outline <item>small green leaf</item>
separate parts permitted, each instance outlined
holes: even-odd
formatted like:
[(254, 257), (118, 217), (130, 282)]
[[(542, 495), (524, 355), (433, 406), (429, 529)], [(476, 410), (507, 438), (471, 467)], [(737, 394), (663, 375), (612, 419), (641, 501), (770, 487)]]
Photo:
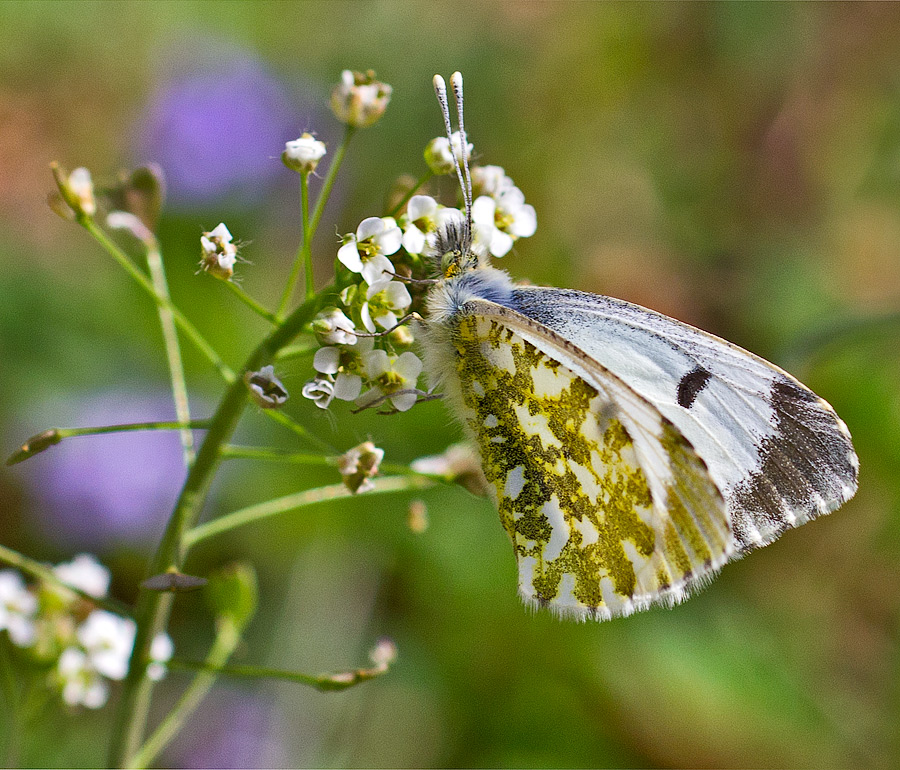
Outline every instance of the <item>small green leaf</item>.
[(206, 590), (207, 599), (215, 616), (230, 621), (239, 628), (244, 628), (255, 613), (258, 602), (258, 586), (255, 570), (247, 563), (234, 563), (211, 575)]

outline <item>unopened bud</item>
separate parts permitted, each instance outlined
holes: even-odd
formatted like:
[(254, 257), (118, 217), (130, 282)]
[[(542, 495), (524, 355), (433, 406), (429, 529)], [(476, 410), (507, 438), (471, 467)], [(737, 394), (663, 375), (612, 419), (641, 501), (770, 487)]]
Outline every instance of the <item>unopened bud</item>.
[(391, 86), (376, 80), (373, 70), (362, 73), (343, 70), (341, 83), (334, 87), (331, 97), (331, 108), (339, 121), (357, 128), (370, 126), (379, 120), (384, 113), (390, 100), (392, 90)]
[(408, 512), (407, 523), (410, 530), (415, 534), (422, 534), (427, 530), (428, 524), (427, 507), (423, 500), (416, 499), (410, 502)]
[(337, 459), (337, 465), (345, 485), (351, 492), (356, 493), (368, 491), (375, 486), (370, 479), (377, 474), (379, 465), (384, 455), (384, 450), (376, 447), (372, 441), (367, 441), (349, 450)]
[(274, 368), (271, 364), (262, 368), (257, 372), (246, 372), (245, 381), (253, 399), (261, 408), (268, 409), (277, 408), (284, 404), (289, 395), (285, 388), (274, 374)]
[(62, 436), (58, 429), (48, 429), (30, 438), (21, 446), (19, 450), (9, 457), (6, 462), (7, 465), (11, 465), (16, 464), (46, 450), (62, 441)]
[(303, 133), (298, 139), (287, 142), (281, 158), (285, 166), (300, 173), (309, 173), (314, 171), (322, 157), (326, 154), (326, 147), (324, 143), (315, 139), (310, 133)]

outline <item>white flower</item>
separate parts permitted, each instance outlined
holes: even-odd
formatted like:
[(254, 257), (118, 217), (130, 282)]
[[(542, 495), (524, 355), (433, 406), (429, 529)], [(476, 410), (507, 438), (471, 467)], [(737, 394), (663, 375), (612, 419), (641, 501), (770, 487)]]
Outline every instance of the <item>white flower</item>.
[(404, 231), (402, 243), (405, 250), (412, 255), (418, 255), (424, 252), (428, 234), (435, 232), (438, 226), (438, 219), (440, 207), (433, 197), (423, 195), (415, 195), (408, 202), (406, 215), (404, 219)]
[(322, 409), (327, 409), (334, 397), (334, 383), (333, 378), (329, 375), (317, 377), (305, 383), (301, 391), (301, 395), (305, 398), (312, 400), (316, 406)]
[(298, 139), (287, 142), (281, 157), (284, 164), (292, 170), (303, 173), (309, 173), (315, 170), (320, 160), (326, 153), (326, 147), (324, 143), (315, 139), (310, 133), (303, 133)]
[(402, 315), (411, 304), (411, 297), (405, 285), (397, 281), (386, 279), (373, 283), (367, 288), (366, 299), (361, 308), (361, 319), (365, 328), (371, 333), (375, 332), (375, 323), (388, 331), (398, 324), (398, 315)]
[(395, 408), (399, 411), (408, 411), (417, 401), (417, 393), (400, 391), (415, 389), (418, 379), (423, 367), (422, 362), (414, 352), (407, 351), (392, 360), (384, 350), (377, 349), (363, 355), (363, 363), (365, 374), (374, 387), (357, 399), (358, 406), (364, 407), (373, 403), (382, 396), (387, 395)]
[(336, 308), (327, 308), (318, 314), (312, 323), (312, 328), (318, 339), (322, 344), (347, 345), (355, 345), (357, 340), (354, 323), (340, 310)]
[(340, 262), (353, 272), (362, 274), (367, 283), (371, 284), (384, 277), (384, 271), (394, 272), (394, 266), (387, 257), (397, 252), (402, 244), (402, 232), (392, 217), (368, 217), (361, 222), (355, 234), (346, 235), (337, 255)]
[(266, 365), (256, 372), (247, 372), (244, 379), (251, 396), (258, 406), (264, 409), (278, 408), (285, 403), (289, 395), (281, 382), (274, 374), (274, 369), (273, 365)]
[(35, 617), (38, 605), (37, 597), (28, 590), (24, 581), (20, 574), (12, 570), (2, 570), (0, 574), (0, 631), (6, 630), (12, 642), (20, 647), (29, 647), (35, 642)]
[(83, 705), (89, 708), (96, 709), (104, 705), (108, 697), (108, 685), (93, 666), (87, 654), (81, 650), (70, 646), (63, 651), (57, 663), (57, 674), (62, 685), (62, 695), (64, 702), (71, 706)]
[(229, 280), (233, 274), (233, 270), (237, 257), (237, 245), (232, 242), (232, 235), (224, 223), (221, 223), (211, 231), (202, 233), (201, 240), (202, 259), (200, 263), (201, 269), (208, 273), (224, 280)]
[[(452, 132), (450, 139), (441, 135), (430, 141), (424, 152), (426, 162), (432, 172), (439, 175), (455, 173), (454, 155), (459, 164), (463, 165), (462, 139), (460, 131)], [(466, 142), (466, 159), (472, 158), (473, 144)], [(451, 142), (453, 149), (451, 154)]]
[(389, 637), (383, 637), (378, 640), (376, 647), (371, 650), (369, 654), (370, 659), (375, 666), (380, 670), (385, 670), (397, 659), (398, 651), (396, 644)]
[(515, 187), (513, 180), (508, 176), (502, 167), (494, 165), (474, 166), (471, 170), (473, 189), (476, 196), (485, 195), (493, 197), (508, 189)]
[(519, 189), (513, 187), (498, 194), (496, 198), (481, 196), (474, 201), (472, 211), (476, 239), (483, 242), (493, 256), (502, 257), (511, 249), (514, 241), (521, 237), (530, 237), (536, 230), (536, 214), (533, 206), (524, 203), (524, 196)]
[[(314, 356), (313, 366), (316, 371), (326, 375), (337, 375), (331, 390), (333, 397), (340, 400), (353, 401), (359, 396), (362, 386), (362, 379), (358, 371), (361, 367), (362, 356), (374, 348), (374, 340), (370, 338), (359, 338), (356, 346), (352, 348), (325, 347), (318, 350)], [(316, 389), (309, 387), (309, 394), (303, 394), (308, 398), (315, 400), (314, 396)], [(306, 384), (311, 387), (315, 380)], [(327, 408), (327, 403), (321, 408)]]
[(384, 450), (377, 447), (371, 441), (367, 441), (349, 450), (337, 458), (337, 466), (345, 485), (353, 493), (365, 492), (374, 488), (374, 484), (371, 480), (378, 472), (379, 465), (384, 455)]
[(146, 673), (149, 678), (154, 681), (159, 681), (165, 677), (167, 669), (165, 664), (172, 658), (174, 651), (174, 646), (172, 641), (168, 634), (161, 632), (155, 636), (151, 644), (149, 655), (151, 662), (148, 664)]
[(442, 454), (422, 457), (414, 460), (409, 467), (415, 472), (431, 476), (439, 476), (448, 481), (455, 481), (474, 494), (486, 497), (489, 496), (491, 487), (485, 478), (481, 466), (480, 459), (471, 445), (464, 443), (450, 445)]
[(136, 626), (133, 620), (102, 610), (94, 610), (79, 627), (76, 634), (78, 640), (86, 652), (91, 665), (97, 671), (110, 679), (121, 680), (127, 675), (128, 665), (135, 638)]
[(96, 598), (102, 598), (107, 595), (110, 579), (110, 571), (89, 554), (79, 554), (70, 562), (60, 564), (53, 568), (54, 574), (63, 582)]
[(92, 180), (89, 170), (83, 167), (75, 168), (69, 175), (68, 180), (68, 186), (78, 200), (78, 204), (81, 212), (90, 216), (96, 213), (96, 205)]
[(345, 69), (342, 73), (341, 83), (334, 87), (331, 96), (331, 109), (340, 121), (354, 127), (366, 127), (375, 123), (383, 114), (390, 100), (392, 90), (391, 86), (375, 80), (374, 72), (370, 70), (366, 73), (353, 72)]

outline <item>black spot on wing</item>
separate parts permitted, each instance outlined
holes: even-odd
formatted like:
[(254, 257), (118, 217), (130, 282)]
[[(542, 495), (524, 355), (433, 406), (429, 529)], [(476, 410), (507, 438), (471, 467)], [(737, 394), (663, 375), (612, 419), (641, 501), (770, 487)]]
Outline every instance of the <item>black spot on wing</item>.
[(787, 529), (835, 509), (854, 493), (857, 482), (857, 464), (850, 439), (832, 410), (811, 391), (786, 377), (779, 377), (773, 384), (769, 400), (775, 412), (776, 429), (759, 444), (760, 468), (733, 489), (729, 502), (735, 538), (740, 548), (746, 550), (771, 542)]
[(685, 408), (690, 408), (699, 394), (707, 384), (712, 376), (710, 372), (699, 365), (684, 375), (679, 382), (677, 390), (677, 401), (679, 405)]

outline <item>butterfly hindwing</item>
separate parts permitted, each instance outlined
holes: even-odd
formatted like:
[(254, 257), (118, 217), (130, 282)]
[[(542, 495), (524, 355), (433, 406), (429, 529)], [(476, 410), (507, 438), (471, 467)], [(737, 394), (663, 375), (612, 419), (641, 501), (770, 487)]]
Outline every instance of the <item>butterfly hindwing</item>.
[(676, 426), (630, 387), (547, 328), (510, 309), (486, 300), (473, 300), (456, 316), (451, 335), (457, 371), (455, 401), (481, 452), (484, 471), (494, 489), (502, 523), (511, 538), (518, 562), (520, 592), (526, 601), (582, 618), (623, 615), (657, 602), (676, 603), (723, 564), (732, 552), (733, 539), (723, 500), (706, 467)]
[(507, 303), (518, 312), (558, 333), (655, 405), (694, 446), (706, 462), (727, 503), (737, 547), (742, 551), (767, 544), (787, 529), (834, 510), (855, 494), (858, 464), (847, 428), (827, 403), (778, 367), (724, 340), (650, 310), (620, 300), (570, 290), (518, 287), (511, 294)]

